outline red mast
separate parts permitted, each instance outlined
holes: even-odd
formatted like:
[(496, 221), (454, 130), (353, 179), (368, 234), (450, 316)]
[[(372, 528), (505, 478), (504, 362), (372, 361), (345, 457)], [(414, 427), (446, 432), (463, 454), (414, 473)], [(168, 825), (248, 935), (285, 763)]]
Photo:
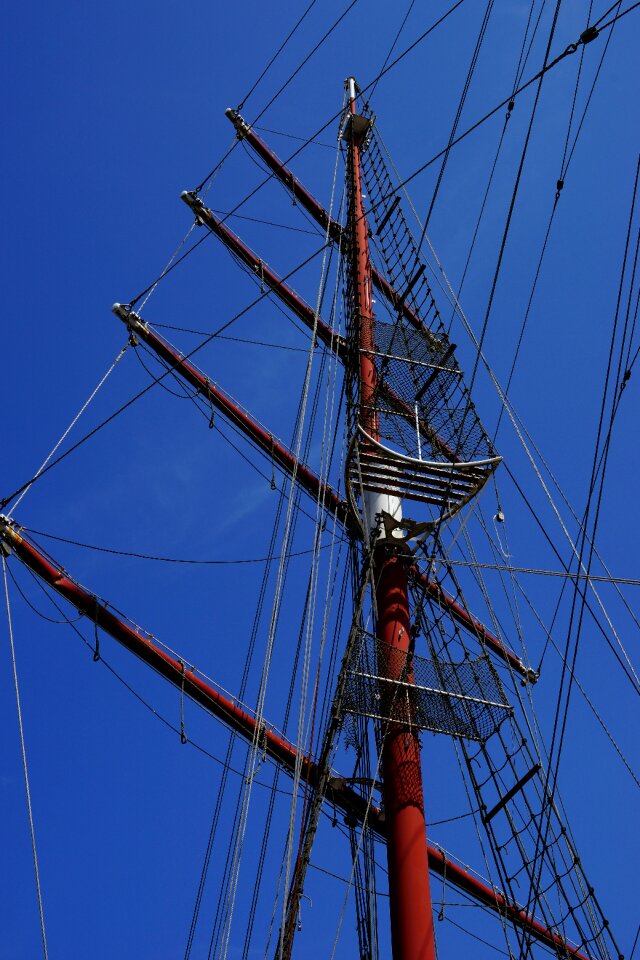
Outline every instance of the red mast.
[[(408, 711), (404, 717), (394, 708), (392, 720), (383, 723), (384, 740), (381, 763), (388, 863), (393, 960), (436, 960), (430, 889), (419, 738)], [(359, 423), (373, 440), (379, 440), (378, 416), (376, 409), (377, 378), (374, 355), (375, 350), (371, 274), (367, 223), (364, 215), (360, 153), (369, 125), (356, 111), (355, 79), (348, 79), (350, 115), (347, 131), (350, 159), (349, 170), (351, 199), (349, 231), (351, 242), (354, 312), (353, 323), (359, 349)], [(383, 680), (409, 680), (404, 670), (411, 652), (412, 639), (408, 595), (408, 564), (394, 543), (379, 536), (375, 547), (374, 572), (377, 637), (380, 642), (379, 671)], [(397, 519), (401, 519), (401, 502), (396, 496), (364, 494), (364, 522), (367, 531), (377, 529), (376, 514), (383, 508)]]

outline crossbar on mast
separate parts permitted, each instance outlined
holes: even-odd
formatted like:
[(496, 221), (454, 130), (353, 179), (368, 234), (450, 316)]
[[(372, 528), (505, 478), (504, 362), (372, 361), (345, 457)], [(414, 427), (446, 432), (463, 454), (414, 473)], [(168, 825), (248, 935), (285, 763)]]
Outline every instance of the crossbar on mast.
[[(330, 217), (330, 215), (246, 122), (236, 110), (229, 108), (225, 112), (228, 118), (234, 125), (239, 137), (247, 142), (277, 178), (292, 194), (294, 198), (328, 234), (334, 242), (339, 242), (343, 232), (341, 225)], [(426, 329), (421, 320), (402, 299), (400, 295), (372, 264), (371, 277), (374, 285), (394, 308), (400, 310), (404, 318), (416, 328), (422, 331)]]
[(354, 527), (348, 506), (329, 486), (321, 481), (305, 464), (300, 461), (271, 434), (165, 340), (152, 331), (144, 321), (127, 306), (115, 303), (112, 310), (128, 327), (138, 337), (154, 350), (169, 366), (172, 371), (179, 375), (198, 391), (203, 398), (222, 413), (236, 426), (260, 449), (270, 457), (290, 476), (294, 476), (303, 488), (347, 528)]
[[(190, 208), (200, 224), (205, 226), (217, 237), (247, 266), (260, 278), (261, 282), (269, 288), (310, 330), (314, 331), (317, 338), (338, 355), (343, 363), (346, 358), (346, 342), (339, 334), (320, 319), (306, 302), (235, 234), (192, 192), (184, 190), (180, 197)], [(380, 396), (385, 398), (406, 419), (413, 424), (416, 416), (415, 409), (406, 404), (384, 380), (379, 386)], [(450, 447), (422, 417), (418, 417), (417, 426), (424, 438), (434, 443), (451, 462), (455, 462), (459, 459)]]
[[(264, 452), (271, 456), (289, 476), (293, 473), (296, 462), (294, 456), (267, 431), (236, 404), (216, 385), (146, 324), (128, 306), (116, 304), (113, 309), (115, 314), (171, 367), (172, 372), (182, 377), (199, 392), (201, 396), (222, 413)], [(507, 647), (442, 589), (439, 584), (431, 580), (414, 567), (410, 573), (421, 588), (425, 589), (462, 626), (526, 680), (533, 683), (538, 675), (529, 668)], [(325, 484), (305, 465), (298, 462), (296, 473), (297, 480), (312, 497), (317, 498), (348, 530), (359, 536), (361, 531), (353, 522), (347, 503), (341, 499), (329, 485)]]
[[(184, 694), (247, 740), (252, 742), (258, 724), (253, 716), (190, 669), (180, 660), (160, 648), (150, 637), (135, 629), (107, 608), (97, 596), (79, 584), (56, 560), (46, 555), (25, 537), (16, 522), (0, 515), (0, 542), (23, 563), (83, 615), (179, 689), (184, 688)], [(581, 952), (527, 914), (519, 905), (509, 903), (504, 896), (447, 857), (440, 848), (428, 844), (428, 868), (474, 899), (528, 932), (537, 940), (554, 948), (559, 947), (576, 960), (589, 960)], [(349, 786), (342, 777), (332, 776), (327, 789), (327, 800), (349, 816), (366, 825), (382, 839), (386, 839), (386, 825), (383, 811)], [(296, 747), (271, 729), (265, 724), (260, 732), (267, 755), (289, 773), (293, 772), (298, 754)], [(302, 776), (315, 789), (320, 771), (317, 763), (307, 755), (302, 762)]]

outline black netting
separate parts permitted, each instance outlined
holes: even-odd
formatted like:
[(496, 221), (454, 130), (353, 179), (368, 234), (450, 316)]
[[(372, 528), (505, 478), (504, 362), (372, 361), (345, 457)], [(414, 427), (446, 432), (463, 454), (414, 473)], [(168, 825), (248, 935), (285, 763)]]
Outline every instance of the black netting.
[[(544, 927), (553, 932), (547, 946), (559, 959), (578, 954), (591, 960), (607, 960), (619, 953), (597, 898), (587, 879), (570, 832), (565, 825), (564, 811), (547, 778), (544, 761), (529, 730), (522, 730), (516, 712), (511, 712), (490, 738), (472, 744), (462, 737), (458, 746), (494, 860), (498, 888), (514, 912), (532, 915)], [(470, 653), (471, 641), (444, 612), (430, 593), (424, 593), (416, 586), (414, 597), (417, 623), (423, 634), (433, 663)], [(512, 936), (517, 957), (534, 956), (535, 938), (515, 923)], [(450, 569), (444, 583), (458, 606), (466, 610), (468, 606)]]
[(510, 711), (499, 679), (488, 658), (484, 657), (457, 663), (430, 660), (416, 655), (409, 655), (367, 634), (363, 634), (357, 654), (350, 666), (344, 708), (347, 712), (410, 724), (420, 728), (483, 742), (492, 734)]
[[(392, 321), (382, 319), (383, 311), (378, 309), (374, 322), (375, 355), (378, 389), (377, 399), (381, 440), (394, 444), (405, 455), (446, 462), (482, 460), (495, 457), (495, 452), (475, 410), (455, 356), (455, 345), (451, 344), (443, 325), (428, 280), (425, 265), (420, 259), (373, 131), (361, 152), (362, 171), (368, 199), (372, 257), (377, 251), (381, 273), (388, 283), (384, 300), (391, 301), (389, 311)], [(374, 286), (378, 282), (374, 268)]]

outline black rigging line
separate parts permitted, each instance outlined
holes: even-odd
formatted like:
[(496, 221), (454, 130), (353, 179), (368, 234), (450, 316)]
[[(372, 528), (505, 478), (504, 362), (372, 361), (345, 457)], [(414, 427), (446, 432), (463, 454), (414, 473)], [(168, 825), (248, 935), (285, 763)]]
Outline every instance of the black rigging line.
[(433, 211), (443, 178), (450, 154), (451, 147), (457, 131), (478, 60), (480, 52), (486, 33), (494, 4), (494, 0), (488, 0), (471, 60), (467, 73), (449, 138), (449, 144), (444, 154), (428, 210), (424, 222), (421, 234), (416, 251), (416, 265)]
[[(218, 216), (226, 219), (233, 217), (236, 219), (270, 226), (298, 233), (310, 235), (317, 237), (322, 236), (322, 230), (314, 224), (315, 229), (311, 230), (306, 229), (259, 218), (232, 213), (213, 208), (213, 212)], [(264, 173), (266, 168), (259, 167)], [(331, 148), (335, 153), (335, 146)]]
[[(637, 2), (633, 3), (630, 7), (618, 14), (606, 23), (602, 24), (598, 21), (593, 25), (601, 31), (609, 27), (632, 11), (640, 6), (640, 0)], [(616, 5), (614, 3), (608, 12), (610, 12)]]
[[(565, 563), (558, 549), (551, 538), (538, 513), (524, 491), (507, 463), (503, 461), (503, 466), (530, 513), (565, 572), (570, 573), (569, 565)], [(624, 663), (600, 621), (596, 612), (588, 602), (586, 605), (597, 627), (636, 693), (640, 694), (637, 682)]]
[(539, 74), (538, 85), (513, 189), (490, 292), (469, 387), (469, 398), (467, 402), (469, 408), (471, 394), (476, 375), (492, 309), (496, 289), (501, 270), (505, 250), (523, 170), (541, 93), (544, 76), (550, 66), (548, 61), (557, 23), (560, 7), (562, 0), (557, 0), (553, 18), (545, 52), (543, 67)]
[(298, 29), (318, 0), (311, 0), (311, 2), (307, 7), (269, 61), (249, 90), (244, 96), (237, 107), (238, 113), (242, 110), (247, 100), (253, 93), (257, 87)]
[[(162, 280), (180, 264), (212, 234), (208, 230), (183, 254), (171, 264), (167, 267), (146, 287), (134, 298), (130, 301), (129, 306), (133, 307)], [(233, 146), (235, 147), (238, 141), (235, 141)]]
[[(308, 347), (296, 347), (292, 345), (281, 344), (245, 338), (220, 335), (216, 339), (243, 344), (268, 348), (279, 349), (287, 351), (308, 354)], [(207, 335), (207, 331), (199, 330), (173, 325), (154, 322), (153, 326), (158, 329), (166, 329), (178, 332), (191, 334), (203, 337)]]
[[(572, 145), (567, 158), (567, 153), (573, 120), (583, 62), (584, 46), (582, 48), (563, 155), (553, 203), (525, 312), (504, 393), (505, 401), (508, 397), (528, 322), (552, 227), (571, 161), (582, 129), (613, 33), (612, 29), (607, 37), (603, 51), (592, 83)], [(493, 438), (495, 445), (505, 409), (505, 404), (502, 404)], [(622, 0), (618, 0), (614, 6), (619, 6)], [(590, 17), (592, 6), (591, 2), (589, 13)]]
[[(69, 618), (64, 611), (34, 572), (19, 561), (61, 616), (60, 620), (51, 618), (38, 609), (27, 597), (7, 564), (7, 569), (13, 582), (21, 596), (33, 612), (41, 619), (51, 624), (70, 626), (86, 647), (94, 654), (94, 646), (76, 626), (77, 619), (84, 617), (84, 613), (76, 619)], [(180, 736), (181, 730), (170, 721), (137, 692), (105, 659), (101, 652), (97, 661), (103, 664), (110, 674), (116, 679), (148, 710), (169, 729)], [(244, 776), (243, 772), (230, 765), (190, 738), (188, 743), (205, 756), (220, 766), (239, 777)], [(254, 783), (271, 791), (273, 790), (271, 785), (255, 778)], [(291, 797), (291, 790), (278, 789), (276, 792)]]
[[(560, 181), (564, 181), (564, 170), (572, 124), (576, 106), (584, 58), (585, 47), (583, 46), (581, 49), (572, 102), (569, 120), (562, 159), (560, 167)], [(593, 8), (593, 0), (590, 0), (587, 22), (589, 25)], [(562, 188), (558, 185), (558, 192)], [(612, 36), (610, 32), (608, 39)], [(621, 0), (617, 1), (621, 4)]]
[[(382, 70), (385, 69), (407, 22), (415, 4), (415, 0), (410, 0), (409, 6), (400, 25), (386, 57), (383, 63)], [(381, 72), (373, 84), (369, 92), (369, 97), (373, 97), (379, 79), (381, 75)]]
[(275, 101), (291, 82), (310, 60), (317, 51), (333, 32), (358, 2), (358, 0), (351, 0), (348, 6), (325, 33), (303, 60), (262, 109), (253, 122), (258, 121)]
[[(542, 869), (542, 860), (550, 827), (553, 801), (556, 791), (561, 758), (568, 717), (588, 588), (586, 583), (582, 591), (577, 581), (574, 590), (564, 654), (549, 754), (550, 760), (555, 756), (555, 765), (552, 770), (551, 761), (545, 779), (544, 794), (547, 799), (548, 816), (543, 838), (541, 829), (536, 842), (533, 864), (540, 858), (539, 873)], [(584, 551), (588, 549), (586, 572), (589, 573), (594, 553), (594, 545), (601, 508), (612, 423), (611, 418), (603, 445), (605, 455), (596, 499), (595, 512), (591, 536), (588, 541), (586, 530), (596, 488), (599, 456), (605, 425), (605, 417), (618, 323), (640, 172), (640, 159), (636, 170), (617, 301), (612, 331), (594, 452), (591, 477), (580, 538), (579, 559), (579, 570), (583, 567)], [(539, 894), (532, 890), (526, 909), (535, 910)], [(576, 616), (577, 622), (571, 658), (570, 650)], [(563, 699), (565, 680), (567, 688)], [(543, 803), (542, 818), (545, 813)]]
[[(10, 502), (24, 490), (39, 480), (58, 464), (126, 410), (170, 374), (174, 374), (179, 365), (177, 363), (167, 369), (143, 388), (90, 431), (33, 477), (0, 501), (0, 510), (4, 509)], [(270, 290), (265, 290), (245, 307), (208, 336), (199, 344), (181, 358), (180, 363), (190, 359), (204, 347), (248, 312), (270, 294)], [(325, 250), (329, 243), (325, 242), (322, 246), (282, 278), (285, 282)]]
[[(255, 564), (268, 562), (280, 559), (279, 556), (269, 556), (253, 558), (227, 559), (202, 559), (180, 558), (134, 552), (105, 547), (55, 535), (28, 527), (21, 526), (21, 528), (31, 534), (48, 539), (107, 554), (158, 562), (193, 565), (224, 565)], [(314, 553), (313, 548), (289, 553), (287, 557), (298, 557)], [(325, 549), (330, 545), (326, 544), (318, 549)]]
[[(361, 94), (366, 93), (380, 78), (391, 70), (423, 40), (428, 36), (440, 25), (465, 1), (458, 0), (452, 7), (428, 28), (388, 66), (372, 79), (367, 86), (361, 89)], [(341, 117), (342, 109), (334, 114), (291, 155), (286, 159), (285, 164), (289, 163), (333, 123)], [(271, 173), (267, 179), (250, 193), (236, 206), (236, 210), (251, 198), (271, 178), (275, 175)], [(214, 173), (215, 167), (203, 180), (194, 192), (199, 193)]]
[(313, 140), (307, 140), (306, 138), (282, 131), (260, 125), (252, 124), (253, 129), (258, 130), (278, 136), (302, 142), (306, 145), (316, 145), (335, 151), (335, 144), (327, 143), (323, 141)]
[(372, 87), (375, 88), (379, 80), (395, 67), (427, 37), (451, 15), (457, 9), (461, 6), (464, 0), (457, 0), (446, 12), (431, 25), (414, 41), (393, 61), (388, 65), (383, 67), (379, 72), (360, 92), (362, 95), (369, 92)]

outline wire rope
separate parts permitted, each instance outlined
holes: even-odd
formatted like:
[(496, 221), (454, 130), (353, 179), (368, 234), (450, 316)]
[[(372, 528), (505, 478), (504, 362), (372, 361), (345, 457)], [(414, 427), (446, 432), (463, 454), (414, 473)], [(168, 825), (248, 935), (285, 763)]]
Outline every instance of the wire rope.
[(455, 137), (470, 88), (490, 19), (494, 4), (494, 0), (488, 0), (481, 23), (480, 28), (459, 100), (449, 138), (449, 144), (444, 154), (430, 202), (415, 253), (417, 268), (420, 253), (426, 232), (428, 228), (447, 165), (452, 144)]
[[(285, 565), (291, 534), (297, 470), (300, 460), (313, 363), (315, 339), (326, 269), (329, 227), (327, 227), (327, 237), (324, 245), (317, 304), (314, 314), (314, 325), (301, 395), (296, 435), (292, 450), (294, 462), (283, 528), (281, 558), (278, 564), (268, 633), (255, 713), (257, 724), (250, 751), (250, 763), (254, 763), (258, 749), (258, 732), (264, 720), (264, 708), (276, 630), (280, 612)], [(246, 833), (251, 795), (251, 779), (244, 788), (238, 830), (233, 852), (226, 912), (227, 917), (221, 937), (220, 956), (224, 959), (229, 948), (232, 921), (237, 893), (244, 840)], [(302, 756), (300, 751), (296, 756), (294, 775), (294, 796), (300, 781)], [(331, 200), (331, 210), (335, 193), (339, 154), (337, 149)], [(290, 851), (286, 863), (287, 876), (290, 868)], [(295, 796), (291, 807), (295, 811)]]
[(385, 69), (389, 61), (401, 35), (415, 5), (415, 0), (411, 0), (405, 14), (393, 40), (378, 76), (369, 89), (369, 97), (373, 97), (379, 80), (383, 70)]
[[(228, 565), (259, 564), (266, 563), (279, 558), (278, 556), (270, 556), (230, 559), (211, 559), (181, 558), (134, 552), (106, 547), (48, 533), (26, 526), (20, 527), (29, 533), (48, 539), (103, 553), (119, 556), (158, 562), (194, 565)], [(307, 556), (314, 552), (312, 548), (289, 552), (288, 557), (298, 557)], [(327, 549), (331, 544), (327, 544), (320, 547), (320, 549)], [(623, 580), (619, 582), (629, 582)]]
[(353, 8), (360, 0), (351, 0), (347, 7), (327, 30), (306, 56), (286, 80), (262, 109), (254, 120), (254, 124), (258, 122), (275, 101), (310, 60), (317, 51), (345, 18)]
[(48, 952), (40, 874), (38, 860), (34, 820), (30, 787), (19, 686), (12, 619), (7, 576), (6, 556), (2, 552), (2, 563), (9, 639), (12, 665), (13, 680), (20, 740), (21, 754), (25, 787), (33, 862), (44, 959), (48, 960)]
[(312, 0), (304, 11), (268, 62), (256, 80), (240, 102), (237, 108), (238, 111), (242, 110), (246, 102), (256, 89), (271, 67), (287, 45), (289, 41), (294, 35), (318, 0)]
[[(18, 498), (7, 515), (10, 518), (13, 512), (23, 499), (31, 487), (41, 475), (47, 471), (50, 461), (79, 420), (124, 355), (128, 348), (128, 342), (119, 352), (115, 359), (83, 405), (80, 409), (36, 472), (31, 481), (22, 487), (20, 489)], [(6, 505), (7, 501), (3, 501), (3, 506)]]
[[(42, 468), (37, 474), (0, 501), (0, 510), (7, 506), (11, 501), (63, 460), (148, 393), (152, 388), (174, 372), (180, 363), (189, 360), (209, 343), (226, 330), (251, 309), (269, 295), (269, 291), (264, 291), (250, 303), (210, 334), (190, 351), (181, 357), (180, 361), (165, 370), (159, 377), (155, 378), (148, 384), (134, 395), (83, 437), (55, 459)], [(294, 268), (282, 279), (286, 281), (305, 266), (326, 249), (329, 244), (325, 242), (322, 246)]]
[[(509, 564), (484, 563), (479, 561), (469, 561), (449, 559), (446, 561), (453, 566), (460, 566), (478, 569), (485, 569), (510, 573), (518, 573), (561, 578), (571, 580), (587, 580), (595, 582), (640, 586), (640, 579), (609, 576), (602, 576), (591, 574), (516, 566)], [(439, 564), (437, 558), (435, 563)]]
[[(613, 324), (594, 452), (592, 470), (579, 547), (579, 567), (583, 567), (583, 553), (587, 553), (586, 572), (589, 573), (594, 553), (593, 549), (601, 508), (612, 423), (612, 418), (605, 434), (605, 416), (618, 324), (621, 299), (626, 267), (640, 171), (639, 160), (634, 183), (618, 296)], [(555, 764), (552, 773), (550, 768), (546, 778), (545, 791), (550, 790), (549, 814), (546, 827), (544, 844), (550, 828), (551, 806), (557, 783), (573, 687), (575, 668), (580, 642), (582, 625), (586, 604), (587, 587), (581, 592), (576, 581), (573, 596), (561, 675), (557, 706), (554, 716), (550, 756), (554, 757), (555, 747)], [(594, 498), (595, 506), (591, 537), (588, 545), (585, 534)], [(597, 494), (596, 487), (599, 452), (602, 448), (605, 454)], [(573, 639), (570, 665), (569, 658), (572, 635)], [(534, 908), (537, 898), (535, 893), (532, 900)], [(566, 692), (562, 701), (565, 679)], [(578, 619), (574, 631), (574, 618)]]
[[(427, 235), (427, 241), (438, 270), (444, 281), (443, 289), (454, 305), (467, 333), (476, 349), (491, 382), (507, 412), (510, 421), (516, 435), (569, 545), (574, 556), (578, 555), (576, 546), (536, 462), (525, 437), (529, 438), (529, 434), (516, 413), (512, 402), (506, 398), (496, 375), (483, 352), (430, 240)], [(534, 520), (541, 530), (561, 563), (562, 557), (552, 541), (537, 512), (533, 507), (508, 465), (505, 463), (505, 469), (525, 503)], [(630, 660), (593, 584), (591, 589), (621, 651), (627, 665), (635, 676)], [(610, 640), (594, 613), (590, 611), (605, 639), (617, 658), (631, 682), (640, 688), (640, 680), (634, 679), (614, 650)], [(545, 468), (552, 478), (555, 486), (560, 489), (545, 463)], [(566, 498), (560, 490), (562, 498), (566, 503)], [(537, 446), (532, 444), (537, 454)], [(583, 530), (579, 523), (579, 531)]]

